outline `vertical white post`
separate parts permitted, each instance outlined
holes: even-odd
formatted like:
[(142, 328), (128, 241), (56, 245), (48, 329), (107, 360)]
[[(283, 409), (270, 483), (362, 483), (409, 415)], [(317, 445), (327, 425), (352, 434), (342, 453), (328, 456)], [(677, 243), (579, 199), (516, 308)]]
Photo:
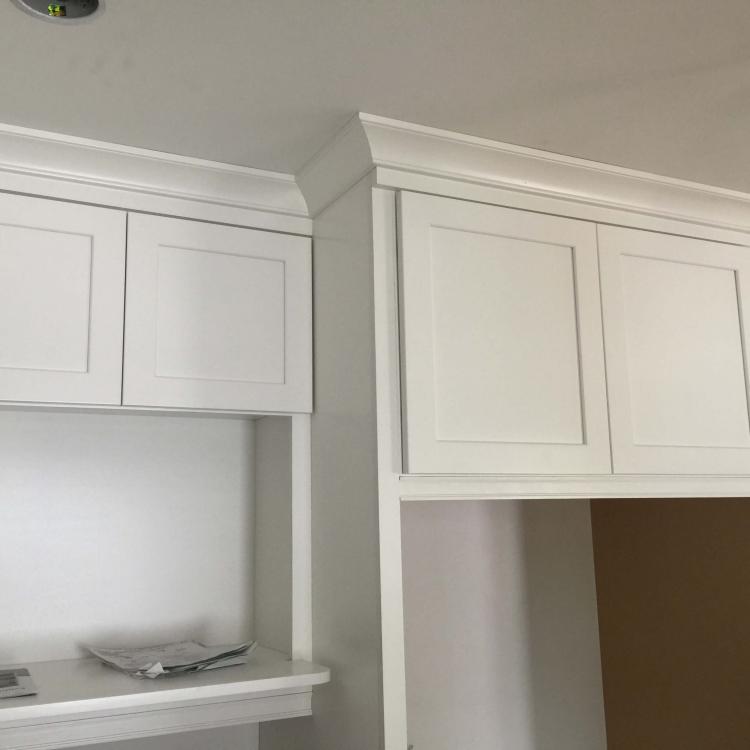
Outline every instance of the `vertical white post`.
[(401, 750), (407, 746), (406, 694), (400, 503), (398, 477), (402, 470), (400, 407), (400, 379), (398, 319), (396, 204), (393, 192), (377, 188), (372, 190), (374, 271), (374, 289), (376, 364), (380, 560), (384, 750)]
[(296, 659), (312, 660), (312, 585), (311, 464), (311, 417), (307, 414), (292, 416), (292, 656)]

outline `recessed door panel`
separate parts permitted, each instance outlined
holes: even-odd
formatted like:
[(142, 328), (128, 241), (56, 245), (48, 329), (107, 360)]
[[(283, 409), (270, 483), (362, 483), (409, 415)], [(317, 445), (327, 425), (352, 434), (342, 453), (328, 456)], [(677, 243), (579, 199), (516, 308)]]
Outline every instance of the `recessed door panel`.
[(161, 245), (158, 250), (156, 376), (235, 382), (283, 384), (285, 379), (284, 343), (285, 263), (280, 259), (251, 257)]
[[(434, 318), (435, 423), (437, 440), (532, 444), (547, 443), (582, 445), (581, 384), (578, 352), (573, 249), (547, 243), (440, 228), (431, 229), (430, 278)], [(467, 363), (482, 363), (468, 368)]]

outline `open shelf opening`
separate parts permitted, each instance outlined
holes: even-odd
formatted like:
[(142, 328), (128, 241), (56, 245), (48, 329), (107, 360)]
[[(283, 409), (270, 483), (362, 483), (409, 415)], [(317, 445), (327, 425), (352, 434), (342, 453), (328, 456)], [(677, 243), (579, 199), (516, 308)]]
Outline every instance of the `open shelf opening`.
[[(4, 539), (0, 555), (3, 607), (0, 664), (27, 666), (39, 690), (39, 696), (0, 701), (0, 748), (35, 747), (46, 740), (59, 747), (110, 739), (113, 732), (149, 734), (183, 730), (185, 726), (220, 726), (310, 714), (311, 686), (328, 680), (328, 670), (294, 657), (294, 580), (292, 554), (292, 418), (275, 416), (246, 420), (196, 417), (0, 410), (0, 497), (0, 523)], [(152, 681), (134, 680), (88, 658), (83, 646), (142, 646), (185, 639), (220, 644), (253, 639), (260, 643), (247, 666)], [(76, 732), (65, 733), (60, 722), (76, 721)], [(155, 709), (167, 711), (161, 723), (155, 721)]]

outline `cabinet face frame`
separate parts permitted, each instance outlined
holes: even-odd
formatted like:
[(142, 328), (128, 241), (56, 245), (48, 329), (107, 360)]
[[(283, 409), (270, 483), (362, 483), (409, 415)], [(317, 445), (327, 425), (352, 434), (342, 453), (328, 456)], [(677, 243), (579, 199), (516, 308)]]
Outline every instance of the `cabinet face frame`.
[[(402, 401), (405, 465), (409, 474), (606, 474), (611, 472), (596, 244), (596, 229), (593, 223), (401, 191), (399, 195), (399, 241), (402, 371)], [(435, 334), (432, 281), (432, 251), (430, 233), (433, 227), (485, 236), (494, 239), (537, 243), (546, 251), (560, 252), (561, 284), (567, 284), (570, 297), (565, 299), (566, 312), (571, 318), (576, 351), (568, 354), (569, 362), (575, 360), (568, 375), (579, 393), (580, 433), (578, 440), (519, 441), (438, 439), (435, 370)], [(569, 252), (570, 270), (565, 270), (567, 262), (562, 252)]]
[[(599, 250), (613, 463), (615, 474), (750, 474), (750, 440), (747, 297), (750, 280), (750, 248), (704, 240), (611, 226), (598, 226)], [(691, 326), (690, 301), (704, 292), (700, 331)], [(645, 331), (643, 317), (649, 310), (662, 319)], [(661, 272), (662, 290), (644, 288), (647, 280), (653, 286), (654, 272)], [(670, 386), (670, 374), (680, 367), (680, 382)], [(651, 277), (643, 276), (646, 264), (651, 264)], [(672, 290), (666, 284), (674, 278)]]
[(4, 362), (0, 361), (0, 401), (117, 406), (121, 400), (123, 315), (125, 267), (126, 213), (116, 210), (31, 197), (0, 194), (0, 271), (5, 273), (6, 290), (0, 308), (7, 326), (0, 326), (0, 348), (5, 348)]
[[(132, 213), (129, 218), (123, 398), (123, 406), (155, 406), (194, 409), (279, 412), (308, 412), (312, 410), (311, 363), (311, 258), (309, 238)], [(261, 365), (271, 352), (276, 360), (270, 377), (249, 377), (231, 372), (237, 363), (228, 355), (223, 362), (210, 360), (204, 353), (212, 348), (210, 330), (192, 336), (189, 321), (178, 321), (170, 301), (190, 299), (189, 285), (196, 285), (198, 302), (207, 299), (205, 312), (239, 331), (241, 314), (252, 327), (252, 294), (264, 295), (274, 308), (268, 315), (275, 331), (269, 334), (259, 325), (247, 335), (258, 341), (258, 348), (247, 343), (246, 367), (254, 356)], [(259, 280), (245, 299), (232, 284), (232, 275), (244, 274), (252, 280), (255, 268), (268, 275), (268, 285)], [(169, 334), (170, 321), (186, 334), (186, 340), (172, 350)], [(194, 349), (198, 353), (196, 371), (179, 371)], [(168, 351), (174, 365), (159, 373), (159, 352)], [(218, 344), (217, 351), (226, 354), (230, 343)], [(165, 338), (159, 341), (159, 323), (164, 324)], [(216, 273), (216, 289), (212, 289), (212, 273)], [(217, 339), (228, 334), (222, 330), (216, 330)], [(217, 369), (205, 375), (197, 371)], [(264, 305), (258, 302), (256, 312)]]

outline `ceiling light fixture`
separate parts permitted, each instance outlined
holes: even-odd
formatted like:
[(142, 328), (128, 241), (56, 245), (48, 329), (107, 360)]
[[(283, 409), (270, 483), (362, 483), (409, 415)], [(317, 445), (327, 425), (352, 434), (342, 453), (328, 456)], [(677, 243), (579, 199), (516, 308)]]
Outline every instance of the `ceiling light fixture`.
[(25, 11), (36, 17), (46, 19), (58, 23), (75, 21), (88, 17), (102, 9), (103, 0), (62, 0), (58, 2), (49, 2), (49, 0), (12, 0), (13, 3)]

